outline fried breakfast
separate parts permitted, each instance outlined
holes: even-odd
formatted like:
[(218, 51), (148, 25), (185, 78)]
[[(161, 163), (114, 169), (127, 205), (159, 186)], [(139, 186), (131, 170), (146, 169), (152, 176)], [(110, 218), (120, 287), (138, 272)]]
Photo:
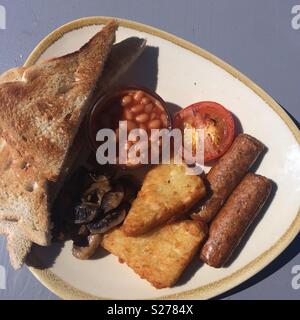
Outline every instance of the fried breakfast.
[(103, 247), (124, 262), (130, 267), (142, 278), (147, 280), (155, 287), (159, 289), (173, 286), (193, 258), (206, 235), (206, 231), (202, 224), (191, 220), (184, 220), (168, 224), (147, 234), (135, 237), (126, 236), (122, 226), (104, 235), (102, 242)]
[[(78, 51), (29, 66), (9, 70), (0, 77), (0, 234), (7, 235), (7, 247), (13, 267), (18, 268), (25, 262), (33, 243), (42, 246), (48, 246), (55, 242), (73, 241), (72, 252), (75, 264), (79, 260), (96, 259), (97, 250), (106, 250), (117, 257), (157, 289), (174, 286), (193, 258), (200, 253), (201, 260), (210, 266), (219, 268), (228, 263), (247, 230), (269, 197), (272, 187), (271, 180), (250, 171), (265, 149), (263, 143), (250, 135), (238, 132), (234, 115), (221, 104), (211, 101), (201, 101), (184, 108), (172, 117), (170, 107), (157, 93), (143, 86), (117, 83), (120, 79), (141, 55), (146, 46), (146, 40), (133, 37), (114, 44), (118, 23), (113, 19)], [(191, 165), (185, 157), (187, 145), (192, 146), (192, 157), (197, 157), (198, 133), (203, 130), (203, 164), (212, 166), (208, 173), (191, 173)], [(169, 133), (175, 131), (184, 137), (168, 163), (161, 160), (165, 148), (159, 130)], [(113, 136), (115, 162), (100, 162), (98, 158), (99, 150), (107, 144), (107, 140), (99, 138), (98, 133), (103, 129)], [(122, 123), (126, 125), (125, 135), (126, 143), (122, 144), (120, 133)], [(149, 153), (154, 154), (158, 162), (149, 163)], [(126, 159), (125, 166), (120, 161), (123, 153)], [(190, 129), (193, 135), (185, 137), (185, 132)], [(153, 141), (157, 142), (158, 148), (153, 152)], [(133, 129), (141, 135), (132, 137)], [(142, 141), (142, 134), (146, 136), (146, 143)], [(111, 153), (108, 148), (102, 155)], [(139, 169), (144, 169), (144, 174), (140, 175)], [(196, 158), (196, 165), (202, 160)]]

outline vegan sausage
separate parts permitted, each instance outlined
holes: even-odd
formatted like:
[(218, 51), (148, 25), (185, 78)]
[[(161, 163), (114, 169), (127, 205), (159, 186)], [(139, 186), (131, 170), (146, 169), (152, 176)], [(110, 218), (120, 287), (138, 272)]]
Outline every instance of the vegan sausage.
[(218, 268), (221, 267), (226, 263), (236, 247), (239, 243), (250, 224), (257, 215), (269, 196), (272, 188), (272, 184), (270, 180), (262, 176), (250, 173), (246, 175), (246, 176), (234, 191), (216, 217), (210, 225), (208, 239), (201, 251), (200, 259), (212, 267)]
[(205, 222), (209, 224), (221, 208), (229, 196), (240, 182), (265, 148), (263, 144), (252, 136), (245, 134), (240, 134), (235, 140), (231, 147), (223, 157), (219, 159), (215, 166), (213, 166), (207, 175), (208, 188), (210, 189), (209, 195), (208, 197), (201, 207), (198, 213), (193, 214), (193, 219), (206, 221)]

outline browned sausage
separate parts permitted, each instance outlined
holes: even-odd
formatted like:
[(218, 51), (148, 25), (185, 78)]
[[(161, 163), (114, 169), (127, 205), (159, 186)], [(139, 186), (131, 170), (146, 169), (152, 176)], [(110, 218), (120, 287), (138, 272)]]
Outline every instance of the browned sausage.
[(261, 142), (249, 135), (245, 134), (240, 134), (235, 140), (228, 152), (213, 166), (207, 175), (208, 188), (211, 190), (208, 198), (201, 207), (198, 213), (193, 214), (193, 219), (200, 219), (208, 223), (212, 221), (212, 220), (221, 208), (229, 196), (243, 178), (265, 148)]
[(262, 176), (251, 173), (249, 173), (242, 181), (234, 191), (216, 217), (213, 221), (209, 229), (209, 235), (207, 241), (202, 249), (200, 257), (202, 261), (203, 261), (209, 265), (217, 268), (222, 266), (226, 263), (243, 236), (245, 232), (262, 207), (271, 192), (272, 185), (270, 180)]

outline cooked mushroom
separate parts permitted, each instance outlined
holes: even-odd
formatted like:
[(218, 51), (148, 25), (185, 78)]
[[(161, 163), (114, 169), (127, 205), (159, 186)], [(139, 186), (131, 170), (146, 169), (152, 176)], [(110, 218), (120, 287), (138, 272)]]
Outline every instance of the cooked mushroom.
[(129, 205), (128, 204), (124, 204), (119, 208), (112, 210), (105, 215), (102, 216), (97, 220), (87, 225), (88, 228), (91, 233), (91, 234), (95, 234), (104, 233), (109, 230), (123, 222), (126, 216), (129, 209)]
[(88, 189), (84, 194), (83, 198), (83, 202), (87, 202), (98, 203), (98, 205), (101, 205), (102, 199), (105, 194), (112, 189), (110, 184), (109, 177), (105, 175), (95, 176), (96, 175), (91, 175), (91, 176), (94, 181)]
[(100, 234), (92, 234), (94, 235), (89, 235), (87, 239), (88, 239), (88, 244), (85, 246), (77, 246), (74, 242), (72, 252), (73, 256), (81, 260), (86, 260), (90, 258), (90, 257), (94, 255), (97, 249), (100, 245), (100, 243), (102, 239), (102, 235)]
[(101, 208), (104, 214), (105, 214), (110, 211), (119, 207), (124, 198), (124, 188), (122, 184), (117, 184), (113, 189), (105, 194), (102, 199)]
[(86, 224), (91, 222), (99, 215), (101, 211), (99, 206), (98, 204), (90, 203), (83, 203), (75, 207), (75, 219), (74, 223), (77, 224)]

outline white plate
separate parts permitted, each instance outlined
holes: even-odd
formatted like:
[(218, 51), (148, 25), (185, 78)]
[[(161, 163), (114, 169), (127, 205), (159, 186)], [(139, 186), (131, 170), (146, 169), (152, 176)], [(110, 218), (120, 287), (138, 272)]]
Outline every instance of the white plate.
[[(117, 41), (133, 36), (146, 38), (148, 45), (156, 48), (141, 58), (129, 80), (140, 84), (155, 85), (155, 75), (158, 70), (156, 91), (167, 101), (183, 107), (200, 100), (212, 100), (221, 103), (233, 112), (239, 119), (245, 132), (254, 136), (260, 140), (268, 147), (268, 151), (258, 168), (257, 172), (272, 179), (277, 184), (277, 191), (268, 209), (248, 235), (248, 240), (238, 256), (228, 268), (216, 269), (206, 266), (200, 266), (196, 261), (187, 271), (178, 285), (170, 289), (157, 290), (140, 278), (126, 265), (118, 263), (117, 258), (111, 255), (104, 255), (97, 260), (83, 261), (76, 260), (71, 253), (71, 243), (67, 243), (54, 261), (53, 266), (45, 270), (29, 268), (44, 285), (63, 298), (102, 298), (125, 299), (164, 298), (209, 298), (230, 289), (255, 274), (281, 253), (297, 234), (300, 228), (299, 204), (300, 194), (300, 164), (299, 131), (286, 114), (265, 92), (240, 73), (222, 61), (203, 50), (181, 39), (151, 27), (119, 19), (121, 25), (117, 33)], [(99, 24), (105, 23), (108, 18), (94, 17), (72, 22), (57, 30), (41, 42), (28, 59), (27, 66), (39, 60), (61, 55), (76, 50), (99, 30)], [(49, 260), (49, 256), (56, 256), (57, 247), (53, 247), (34, 250), (34, 258), (41, 261)], [(158, 52), (157, 66), (155, 62), (155, 52)]]

